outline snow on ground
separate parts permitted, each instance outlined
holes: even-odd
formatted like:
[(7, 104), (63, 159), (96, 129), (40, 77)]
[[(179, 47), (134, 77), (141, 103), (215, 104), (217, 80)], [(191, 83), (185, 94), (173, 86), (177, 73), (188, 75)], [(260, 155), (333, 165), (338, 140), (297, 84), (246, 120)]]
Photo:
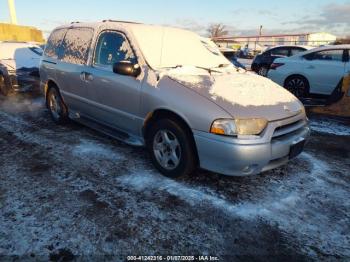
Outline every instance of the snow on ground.
[[(88, 255), (90, 260), (98, 259), (97, 255), (124, 255), (123, 261), (126, 255), (145, 254), (209, 254), (221, 256), (223, 261), (243, 260), (241, 256), (248, 256), (258, 260), (273, 255), (284, 261), (350, 259), (350, 202), (345, 200), (350, 198), (349, 176), (350, 154), (344, 147), (350, 143), (350, 136), (345, 134), (346, 128), (341, 132), (327, 133), (314, 133), (304, 153), (286, 166), (257, 176), (237, 178), (226, 177), (199, 170), (191, 176), (181, 179), (171, 180), (160, 175), (152, 166), (145, 150), (124, 145), (93, 131), (73, 123), (63, 127), (53, 124), (41, 101), (34, 100), (35, 107), (28, 102), (21, 104), (18, 99), (14, 111), (0, 98), (0, 164), (0, 255), (33, 256), (42, 260)], [(312, 122), (324, 125), (323, 121), (327, 121), (329, 127), (333, 121), (325, 118), (311, 118)]]
[(313, 130), (322, 133), (341, 136), (350, 136), (350, 125), (346, 125), (342, 122), (332, 119), (324, 118), (326, 119), (319, 119), (315, 120), (311, 119), (310, 121), (310, 125), (312, 129)]

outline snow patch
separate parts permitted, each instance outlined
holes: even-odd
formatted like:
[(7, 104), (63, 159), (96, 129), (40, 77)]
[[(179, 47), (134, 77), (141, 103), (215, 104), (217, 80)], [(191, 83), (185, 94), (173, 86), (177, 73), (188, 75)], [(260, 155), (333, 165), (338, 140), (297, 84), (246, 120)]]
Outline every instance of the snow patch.
[(343, 124), (335, 120), (323, 119), (319, 119), (315, 120), (311, 119), (310, 122), (311, 129), (317, 132), (341, 136), (350, 136), (350, 126), (343, 125)]
[(103, 146), (95, 142), (91, 142), (91, 141), (85, 139), (81, 139), (79, 144), (78, 145), (74, 147), (72, 151), (73, 155), (81, 157), (90, 157), (105, 158), (111, 160), (117, 160), (121, 159), (121, 156), (115, 152), (110, 149)]
[(215, 192), (207, 192), (202, 188), (197, 188), (191, 187), (173, 180), (149, 173), (133, 174), (123, 176), (118, 178), (118, 181), (127, 186), (141, 192), (152, 189), (160, 191), (165, 191), (172, 195), (176, 196), (192, 206), (198, 206), (202, 204), (208, 204), (225, 212), (248, 219), (252, 219), (258, 216), (266, 216), (271, 215), (277, 211), (286, 210), (294, 207), (299, 199), (297, 195), (293, 194), (266, 202), (257, 204), (247, 203), (236, 205), (220, 197)]

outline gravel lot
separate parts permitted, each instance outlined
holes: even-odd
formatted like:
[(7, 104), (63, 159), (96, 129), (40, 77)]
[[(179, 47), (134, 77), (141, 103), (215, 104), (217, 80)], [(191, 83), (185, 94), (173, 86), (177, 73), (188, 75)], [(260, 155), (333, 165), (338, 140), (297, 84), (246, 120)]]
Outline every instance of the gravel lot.
[(264, 261), (273, 255), (275, 261), (296, 261), (350, 259), (350, 124), (322, 117), (311, 117), (311, 125), (314, 132), (305, 152), (286, 166), (257, 176), (240, 178), (226, 177), (204, 171), (198, 171), (189, 177), (179, 180), (170, 180), (160, 175), (152, 166), (144, 149), (131, 147), (72, 122), (64, 127), (53, 124), (39, 96), (19, 95), (8, 99), (0, 98), (0, 259), (9, 260), (15, 259), (67, 261), (78, 257), (85, 260), (125, 260), (127, 255), (216, 255), (223, 261), (246, 260)]

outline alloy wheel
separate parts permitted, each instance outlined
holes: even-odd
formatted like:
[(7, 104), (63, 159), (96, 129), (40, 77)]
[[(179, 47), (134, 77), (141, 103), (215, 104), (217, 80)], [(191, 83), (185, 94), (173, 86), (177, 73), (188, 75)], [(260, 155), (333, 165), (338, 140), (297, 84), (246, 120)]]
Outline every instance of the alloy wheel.
[(286, 85), (286, 89), (296, 96), (297, 97), (304, 97), (306, 91), (307, 85), (303, 79), (296, 77), (289, 80)]
[(171, 131), (167, 130), (159, 130), (154, 138), (153, 145), (153, 150), (157, 161), (164, 169), (169, 170), (173, 170), (177, 168), (180, 163), (181, 155), (181, 147), (179, 142), (177, 138)]
[(49, 100), (49, 107), (53, 117), (58, 120), (62, 111), (62, 109), (59, 102), (60, 97), (59, 99), (57, 92), (54, 90), (53, 89), (50, 93)]

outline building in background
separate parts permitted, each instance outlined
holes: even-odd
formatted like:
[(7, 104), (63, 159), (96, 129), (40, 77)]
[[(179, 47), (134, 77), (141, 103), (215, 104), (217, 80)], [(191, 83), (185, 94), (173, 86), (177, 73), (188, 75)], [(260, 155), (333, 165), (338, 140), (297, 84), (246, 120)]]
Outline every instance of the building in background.
[(335, 42), (337, 38), (336, 36), (329, 33), (323, 32), (317, 33), (291, 34), (270, 35), (266, 35), (229, 37), (222, 37), (214, 39), (217, 44), (223, 47), (230, 47), (231, 45), (235, 45), (240, 44), (242, 48), (247, 45), (254, 50), (254, 46), (257, 46), (256, 50), (262, 47), (267, 47), (281, 45), (297, 45), (318, 46), (327, 45)]
[(0, 41), (8, 41), (25, 42), (29, 42), (44, 43), (43, 32), (33, 27), (27, 26), (23, 26), (12, 24), (0, 23)]

